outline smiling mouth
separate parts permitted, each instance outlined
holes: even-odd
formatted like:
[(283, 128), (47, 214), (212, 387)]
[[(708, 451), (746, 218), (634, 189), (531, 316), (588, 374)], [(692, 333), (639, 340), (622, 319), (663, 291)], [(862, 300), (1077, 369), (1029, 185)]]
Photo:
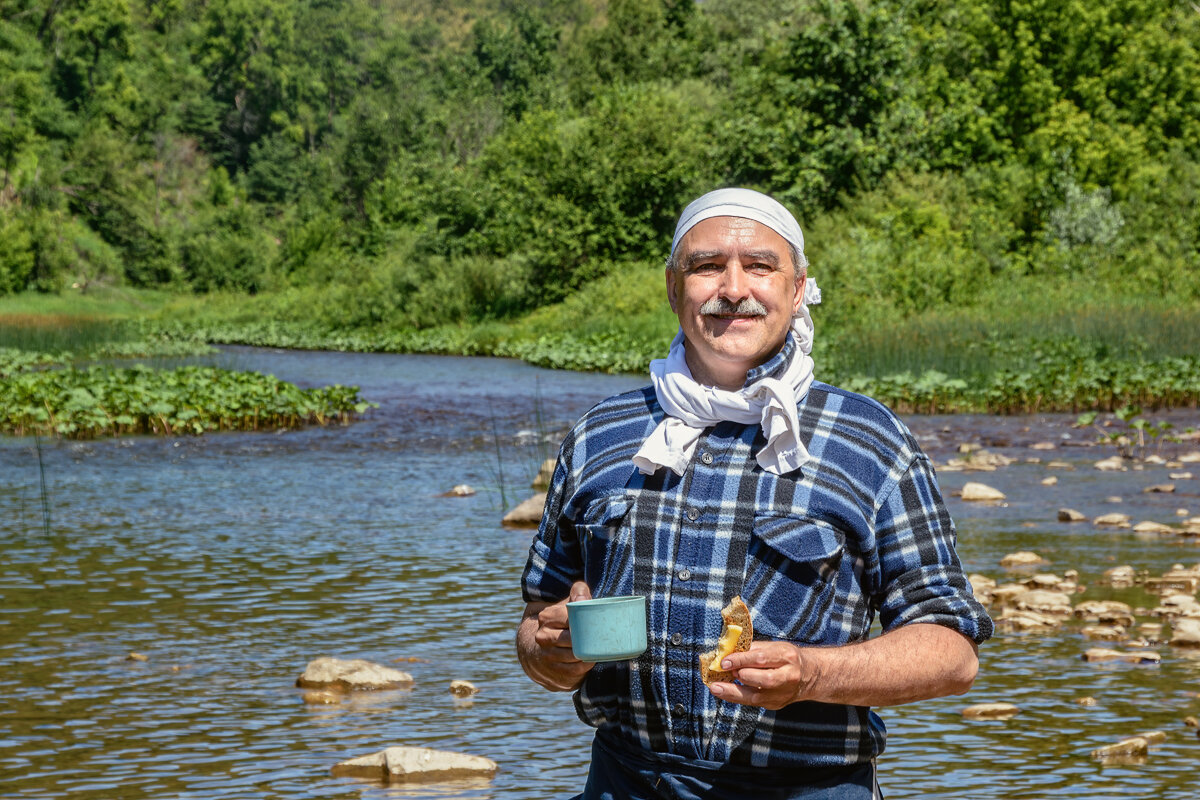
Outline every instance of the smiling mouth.
[(761, 319), (763, 315), (753, 314), (710, 314), (704, 316), (711, 318), (724, 321), (751, 320)]

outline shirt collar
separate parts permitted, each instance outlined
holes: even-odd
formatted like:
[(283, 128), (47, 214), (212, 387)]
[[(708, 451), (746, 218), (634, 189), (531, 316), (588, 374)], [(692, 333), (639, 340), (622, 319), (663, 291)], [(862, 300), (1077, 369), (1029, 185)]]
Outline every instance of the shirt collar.
[(779, 352), (762, 364), (748, 371), (743, 386), (748, 386), (764, 377), (780, 377), (791, 359), (796, 349), (796, 342), (793, 334), (789, 329), (784, 343)]

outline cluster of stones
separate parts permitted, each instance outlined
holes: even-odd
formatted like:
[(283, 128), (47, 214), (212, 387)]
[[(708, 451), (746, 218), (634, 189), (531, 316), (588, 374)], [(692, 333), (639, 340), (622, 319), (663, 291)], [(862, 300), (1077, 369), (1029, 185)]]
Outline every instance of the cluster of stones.
[[(1090, 623), (1079, 629), (1082, 635), (1091, 641), (1124, 643), (1128, 647), (1148, 647), (1163, 643), (1186, 648), (1200, 647), (1200, 601), (1195, 597), (1200, 585), (1200, 564), (1189, 568), (1178, 563), (1159, 577), (1152, 577), (1127, 565), (1116, 567), (1105, 572), (1099, 582), (1119, 589), (1139, 585), (1147, 592), (1159, 596), (1158, 604), (1152, 608), (1135, 608), (1125, 603), (1111, 600), (1092, 600), (1075, 603), (1072, 597), (1087, 590), (1078, 583), (1078, 571), (1068, 570), (1061, 574), (1035, 573), (1018, 581), (999, 583), (987, 576), (972, 574), (970, 579), (976, 598), (992, 607), (997, 629), (1003, 631), (1049, 631), (1061, 627), (1066, 620), (1073, 619)], [(1036, 553), (1024, 551), (1005, 555), (1000, 564), (1006, 567), (1034, 567), (1048, 563)], [(1158, 654), (1150, 650), (1120, 655), (1126, 660), (1158, 662)], [(1084, 655), (1086, 660), (1109, 660), (1114, 652), (1095, 648)], [(1163, 639), (1164, 624), (1171, 627), (1171, 637)], [(1155, 621), (1137, 623), (1137, 617), (1152, 617)]]
[[(1076, 570), (1065, 570), (1062, 575), (1037, 571), (1021, 579), (1000, 583), (979, 573), (968, 576), (977, 598), (990, 607), (998, 630), (1014, 632), (1059, 630), (1069, 619), (1082, 622), (1079, 632), (1088, 641), (1120, 646), (1097, 646), (1086, 648), (1081, 657), (1088, 662), (1116, 661), (1152, 665), (1161, 663), (1161, 653), (1149, 648), (1163, 644), (1181, 648), (1200, 648), (1200, 601), (1195, 597), (1200, 586), (1200, 563), (1189, 569), (1178, 563), (1157, 578), (1126, 564), (1107, 570), (1098, 583), (1116, 588), (1140, 587), (1159, 599), (1154, 608), (1136, 607), (1115, 600), (1087, 600), (1075, 603), (1075, 597), (1086, 591)], [(1093, 758), (1103, 761), (1138, 761), (1144, 759), (1150, 746), (1165, 740), (1165, 733), (1157, 731), (1130, 737), (1091, 752)], [(969, 719), (1009, 719), (1020, 712), (1018, 706), (1008, 703), (988, 703), (967, 707), (962, 714)], [(1036, 568), (1049, 563), (1035, 552), (1021, 551), (1004, 556), (1000, 566), (1011, 568)], [(1093, 698), (1079, 698), (1081, 705), (1094, 705)], [(1191, 716), (1184, 722), (1190, 727), (1200, 727)]]
[[(420, 747), (394, 746), (375, 753), (341, 762), (330, 768), (333, 776), (362, 778), (387, 783), (412, 782), (435, 782), (470, 779), (491, 779), (499, 768), (494, 761), (482, 757)], [(296, 686), (305, 689), (304, 702), (312, 704), (340, 703), (351, 692), (408, 689), (416, 682), (410, 673), (360, 659), (345, 660), (327, 657), (312, 660), (296, 681)], [(468, 681), (456, 680), (450, 682), (449, 691), (456, 698), (468, 698), (480, 691)]]
[[(1191, 516), (1186, 509), (1178, 509), (1175, 516), (1186, 518), (1173, 525), (1149, 520), (1133, 523), (1129, 515), (1118, 513), (1109, 513), (1090, 518), (1074, 509), (1062, 508), (1056, 514), (1060, 522), (1089, 522), (1100, 527), (1129, 528), (1138, 533), (1155, 533), (1186, 536), (1200, 536), (1200, 516)], [(984, 450), (970, 444), (959, 445), (959, 450), (963, 457), (951, 459), (944, 465), (939, 467), (939, 471), (990, 471), (1014, 463), (1016, 459)], [(1138, 461), (1117, 456), (1102, 459), (1094, 463), (1095, 468), (1102, 471), (1116, 471), (1141, 470), (1150, 465), (1182, 470), (1187, 464), (1200, 463), (1200, 451), (1185, 454), (1172, 462), (1154, 454)], [(1008, 498), (1004, 493), (984, 483), (971, 481), (964, 485), (958, 496), (966, 502), (1002, 503)], [(1149, 485), (1142, 488), (1143, 493), (1167, 494), (1176, 492), (1176, 482)], [(1172, 481), (1194, 479), (1193, 473), (1186, 471), (1168, 473)], [(1052, 468), (1075, 469), (1071, 463), (1051, 460), (1046, 466)], [(1040, 443), (1030, 446), (1035, 449), (1053, 449), (1054, 443)], [(1045, 485), (1057, 485), (1057, 476), (1049, 476), (1041, 482)], [(1032, 463), (1041, 463), (1041, 458), (1026, 459)]]

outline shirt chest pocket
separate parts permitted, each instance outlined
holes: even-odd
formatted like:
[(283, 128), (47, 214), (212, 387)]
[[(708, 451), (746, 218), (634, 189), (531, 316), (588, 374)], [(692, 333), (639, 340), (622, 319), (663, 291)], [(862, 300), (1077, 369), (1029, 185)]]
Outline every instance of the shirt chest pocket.
[(584, 570), (584, 578), (594, 597), (619, 596), (633, 593), (633, 556), (632, 528), (628, 523), (632, 504), (625, 496), (599, 498), (586, 507), (577, 525)]
[(769, 514), (755, 516), (748, 553), (744, 595), (753, 611), (756, 635), (799, 642), (828, 644), (843, 643), (844, 633), (839, 615), (846, 611), (852, 589), (846, 585), (849, 574), (843, 533), (826, 521), (799, 516)]

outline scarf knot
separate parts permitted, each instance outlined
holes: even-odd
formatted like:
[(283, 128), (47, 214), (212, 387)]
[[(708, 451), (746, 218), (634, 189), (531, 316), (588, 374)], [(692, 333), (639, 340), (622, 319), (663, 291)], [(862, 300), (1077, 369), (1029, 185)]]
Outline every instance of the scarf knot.
[(704, 429), (725, 421), (761, 425), (766, 444), (755, 457), (763, 469), (780, 475), (798, 469), (811, 458), (800, 438), (797, 404), (806, 394), (813, 380), (813, 362), (810, 356), (813, 332), (811, 318), (804, 306), (793, 320), (792, 332), (797, 347), (779, 376), (761, 376), (735, 392), (700, 384), (694, 380), (686, 363), (682, 330), (675, 336), (666, 359), (656, 359), (650, 363), (651, 378), (658, 400), (666, 415), (643, 443), (633, 460), (642, 474), (652, 474), (662, 466), (682, 476), (693, 457), (696, 445)]

